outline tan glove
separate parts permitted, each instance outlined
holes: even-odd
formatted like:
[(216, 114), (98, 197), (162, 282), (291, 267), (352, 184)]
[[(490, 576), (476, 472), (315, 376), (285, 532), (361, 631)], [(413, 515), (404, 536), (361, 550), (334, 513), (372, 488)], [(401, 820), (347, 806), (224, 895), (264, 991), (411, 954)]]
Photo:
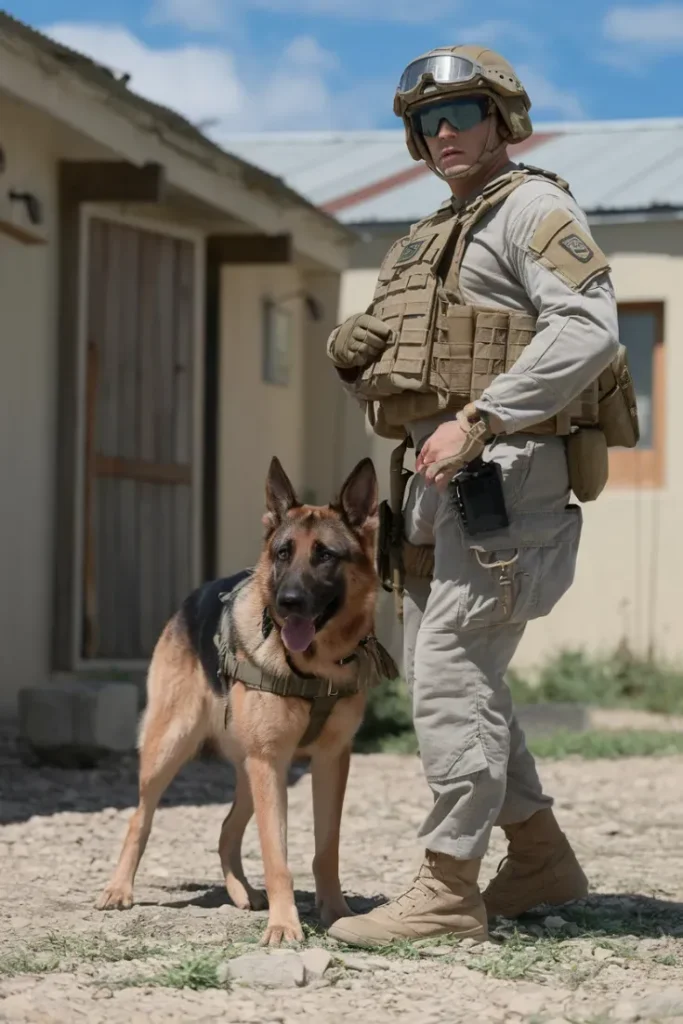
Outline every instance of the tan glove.
[(369, 314), (363, 313), (351, 316), (332, 332), (327, 342), (327, 354), (335, 365), (340, 368), (365, 367), (377, 359), (392, 340), (393, 330), (381, 320)]

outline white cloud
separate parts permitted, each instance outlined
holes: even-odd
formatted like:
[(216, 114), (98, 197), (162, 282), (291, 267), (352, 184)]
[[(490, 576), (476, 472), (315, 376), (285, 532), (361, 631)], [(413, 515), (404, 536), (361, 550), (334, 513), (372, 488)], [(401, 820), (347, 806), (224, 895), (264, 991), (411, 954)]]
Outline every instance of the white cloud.
[(224, 26), (227, 14), (227, 5), (218, 0), (155, 0), (148, 19), (153, 23), (162, 24), (175, 24), (192, 31), (209, 32), (218, 30)]
[(324, 70), (336, 69), (339, 65), (339, 61), (336, 55), (322, 48), (315, 38), (311, 36), (299, 36), (292, 40), (285, 49), (284, 56), (287, 62), (310, 68), (318, 68)]
[(327, 75), (337, 67), (337, 56), (325, 50), (312, 36), (298, 36), (289, 42), (277, 62), (256, 61), (247, 54), (239, 59), (228, 50), (213, 46), (185, 46), (163, 49), (151, 49), (124, 27), (81, 23), (58, 23), (41, 30), (62, 44), (82, 52), (120, 74), (130, 74), (129, 89), (146, 98), (171, 108), (202, 128), (218, 142), (231, 132), (288, 129), (320, 129), (369, 127), (377, 114), (391, 108), (392, 89), (373, 82), (361, 92), (363, 103), (356, 92), (333, 94)]
[(234, 57), (227, 51), (215, 47), (187, 45), (171, 49), (154, 50), (142, 43), (124, 27), (83, 23), (58, 23), (41, 29), (59, 43), (83, 53), (117, 72), (131, 74), (129, 88), (148, 99), (176, 110), (194, 122), (207, 118), (221, 118), (235, 116), (244, 108), (246, 97), (236, 71)]
[(662, 3), (642, 6), (616, 6), (607, 11), (603, 20), (603, 34), (610, 43), (649, 48), (664, 51), (675, 51), (683, 49), (683, 4)]
[(520, 65), (516, 70), (527, 91), (532, 103), (532, 118), (537, 110), (558, 115), (563, 118), (578, 120), (584, 117), (584, 110), (577, 94), (560, 88), (550, 81), (540, 72), (529, 66)]

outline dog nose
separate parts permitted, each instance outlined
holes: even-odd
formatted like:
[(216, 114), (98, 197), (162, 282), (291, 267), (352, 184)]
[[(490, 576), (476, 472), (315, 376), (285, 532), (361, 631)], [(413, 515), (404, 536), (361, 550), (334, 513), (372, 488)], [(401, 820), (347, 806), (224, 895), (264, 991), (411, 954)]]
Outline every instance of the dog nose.
[(306, 593), (300, 589), (290, 588), (279, 592), (277, 599), (278, 609), (284, 614), (305, 614), (308, 604)]

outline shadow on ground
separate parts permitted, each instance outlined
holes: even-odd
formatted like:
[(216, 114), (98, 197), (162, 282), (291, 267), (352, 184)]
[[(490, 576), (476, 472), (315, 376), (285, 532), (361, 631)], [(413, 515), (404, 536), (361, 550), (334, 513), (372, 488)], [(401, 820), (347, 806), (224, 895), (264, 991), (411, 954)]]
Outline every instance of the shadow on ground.
[[(174, 893), (178, 893), (179, 890), (198, 894), (195, 896), (166, 902), (158, 901), (154, 905), (166, 908), (183, 909), (190, 907), (196, 907), (204, 909), (219, 909), (224, 906), (233, 906), (224, 886), (211, 884), (205, 885), (194, 883), (188, 883), (180, 886), (174, 886)], [(315, 903), (315, 892), (296, 889), (295, 900), (301, 919), (312, 926), (319, 924)], [(364, 913), (385, 902), (388, 897), (378, 896), (368, 898), (360, 896), (349, 896), (348, 904), (354, 913)], [(144, 904), (140, 901), (139, 905), (152, 905), (151, 900)]]
[[(138, 796), (138, 756), (114, 758), (93, 768), (64, 768), (40, 763), (11, 734), (1, 734), (0, 739), (0, 825), (23, 822), (34, 816), (47, 816), (62, 812), (94, 813), (110, 807), (119, 810), (136, 807)], [(208, 752), (185, 766), (173, 781), (162, 798), (160, 807), (180, 806), (229, 805), (234, 791), (234, 773), (231, 764), (216, 759)], [(291, 787), (308, 771), (308, 764), (295, 764), (290, 771), (288, 782)]]
[(493, 930), (495, 937), (503, 940), (514, 932), (515, 928), (537, 934), (540, 928), (546, 930), (545, 921), (549, 916), (562, 918), (571, 927), (554, 932), (558, 938), (607, 937), (631, 937), (642, 938), (683, 937), (683, 903), (665, 900), (631, 893), (625, 894), (599, 893), (577, 903), (554, 909), (547, 909), (522, 916), (516, 923), (499, 920)]

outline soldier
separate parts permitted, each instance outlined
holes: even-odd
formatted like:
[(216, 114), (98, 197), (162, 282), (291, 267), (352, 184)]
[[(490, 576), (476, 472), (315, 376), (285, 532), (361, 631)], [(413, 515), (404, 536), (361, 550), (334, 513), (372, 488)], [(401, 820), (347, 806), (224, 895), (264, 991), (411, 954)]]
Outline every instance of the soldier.
[[(336, 921), (329, 934), (352, 945), (373, 945), (445, 934), (485, 940), (489, 917), (515, 917), (542, 903), (559, 905), (587, 894), (588, 881), (555, 817), (518, 723), (504, 676), (529, 620), (548, 614), (573, 581), (582, 524), (581, 507), (569, 503), (570, 489), (583, 500), (595, 498), (605, 484), (608, 436), (599, 428), (599, 380), (619, 356), (617, 309), (608, 265), (566, 183), (555, 174), (512, 162), (507, 147), (532, 135), (528, 95), (509, 64), (495, 52), (476, 45), (437, 49), (409, 63), (399, 82), (393, 110), (404, 121), (408, 150), (450, 186), (452, 197), (390, 248), (382, 264), (372, 305), (333, 330), (326, 349), (346, 389), (358, 399), (378, 435), (402, 439), (395, 468), (402, 479), (405, 446), (415, 448), (416, 462), (403, 504), (401, 545), (405, 673), (412, 691), (415, 730), (433, 803), (419, 831), (425, 850), (423, 863), (407, 892), (368, 913)], [(504, 865), (482, 894), (477, 880), (494, 824), (503, 828), (509, 845)], [(462, 468), (476, 465), (483, 491), (451, 483)], [(490, 507), (494, 529), (477, 529), (477, 502), (483, 494)], [(637, 432), (634, 406), (626, 407)]]

